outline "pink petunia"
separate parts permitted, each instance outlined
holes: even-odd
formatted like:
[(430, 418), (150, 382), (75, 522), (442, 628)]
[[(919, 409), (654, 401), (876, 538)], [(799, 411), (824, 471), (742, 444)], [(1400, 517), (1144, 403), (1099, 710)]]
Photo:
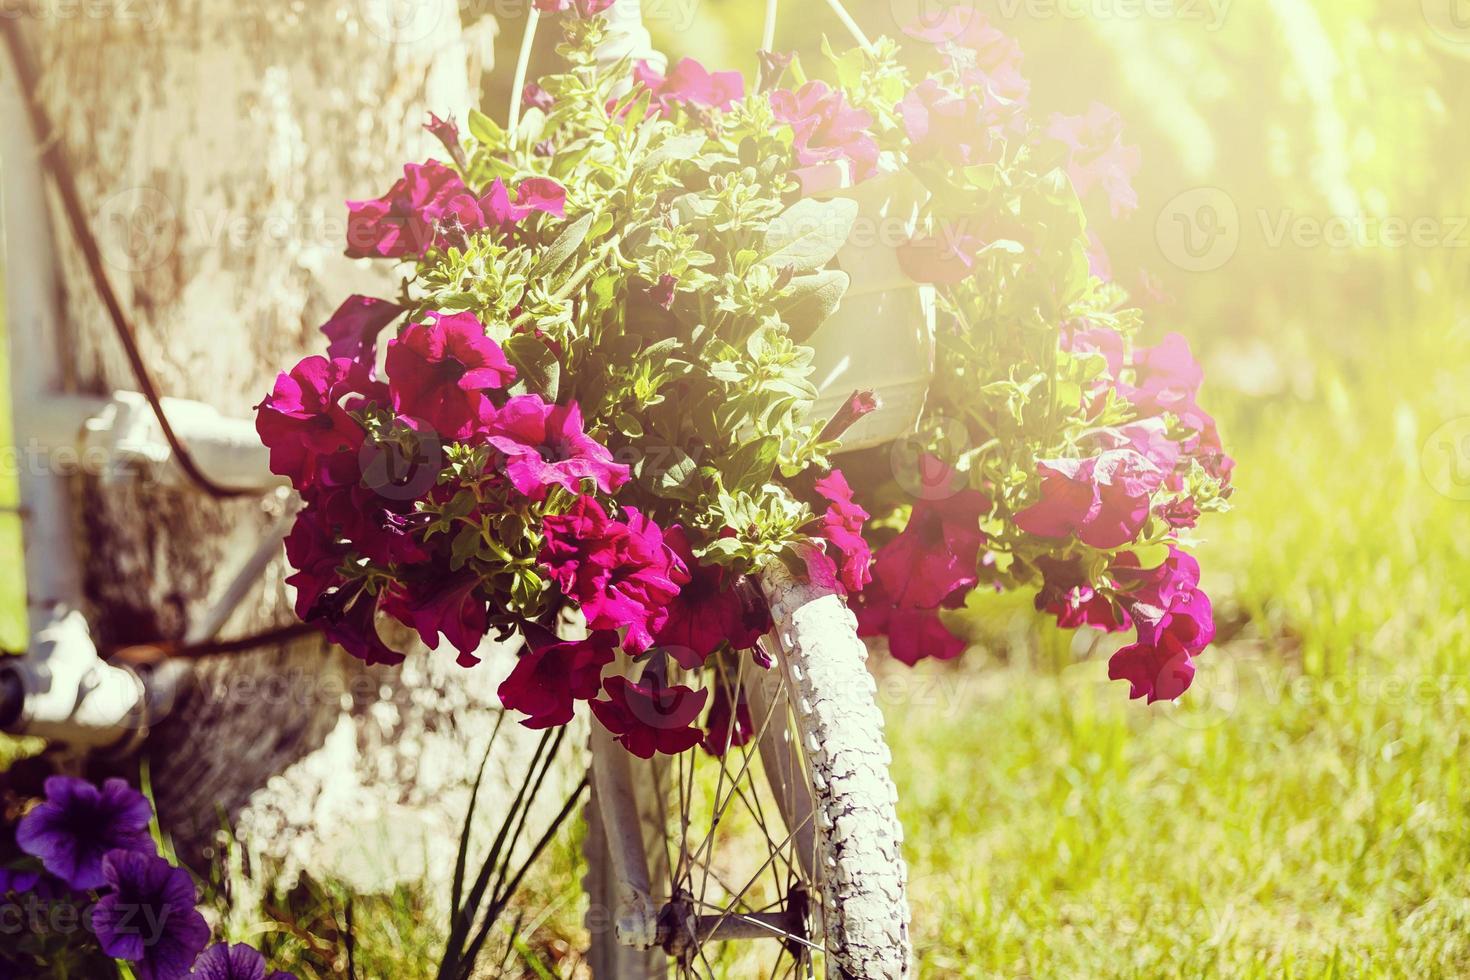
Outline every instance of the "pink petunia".
[(1069, 150), (1067, 170), (1079, 197), (1084, 197), (1095, 188), (1100, 188), (1107, 198), (1113, 216), (1117, 217), (1137, 209), (1138, 199), (1132, 183), (1142, 165), (1139, 147), (1122, 144), (1122, 118), (1113, 110), (1099, 103), (1093, 103), (1084, 115), (1076, 116), (1053, 115), (1046, 131), (1047, 136), (1064, 144)]
[(612, 6), (614, 0), (534, 0), (533, 6), (542, 13), (558, 13), (573, 10), (579, 18), (587, 19), (606, 10)]
[(613, 520), (595, 499), (581, 495), (566, 514), (548, 516), (542, 521), (545, 539), (538, 559), (565, 595), (577, 602), (591, 630), (626, 628), (625, 648), (636, 654), (649, 648), (668, 617), (668, 609), (690, 574), (664, 540), (658, 525), (633, 508), (626, 509), (625, 521)]
[(469, 312), (452, 315), (430, 314), (430, 322), (409, 324), (400, 336), (389, 343), (386, 365), (394, 409), (415, 425), (421, 420), (443, 439), (461, 439), (470, 435), (492, 410), (486, 392), (505, 388), (516, 378), (516, 372), (498, 345), (486, 336), (483, 325)]
[(1029, 95), (1029, 83), (1021, 73), (1022, 51), (1019, 42), (992, 25), (983, 13), (970, 4), (945, 7), (942, 15), (932, 22), (911, 24), (902, 29), (911, 37), (936, 45), (945, 55), (967, 85), (982, 88), (991, 96), (1010, 102), (1022, 103)]
[(354, 258), (370, 257), (399, 258), (420, 256), (439, 243), (444, 225), (471, 227), (479, 225), (482, 221), (476, 200), (457, 172), (438, 161), (430, 160), (422, 164), (406, 164), (402, 178), (380, 199), (348, 202), (347, 255)]
[(967, 489), (945, 498), (917, 501), (904, 531), (880, 550), (874, 565), (874, 574), (896, 605), (907, 608), (935, 609), (957, 591), (976, 585), (978, 554), (986, 538), (979, 526), (980, 519), (990, 509), (990, 501), (979, 491)]
[(989, 112), (983, 102), (946, 88), (935, 79), (925, 78), (896, 107), (910, 142), (909, 155), (915, 161), (943, 158), (958, 167), (996, 163), (1005, 143), (994, 128), (1003, 118), (999, 113)]
[(299, 362), (289, 373), (279, 375), (271, 394), (257, 406), (256, 429), (263, 443), (270, 449), (270, 471), (288, 478), (299, 491), (316, 483), (318, 465), (322, 457), (360, 447), (366, 435), (362, 427), (349, 413), (350, 405), (366, 400), (387, 402), (387, 389), (372, 380), (365, 365), (347, 358), (330, 359), (312, 355)]
[(509, 233), (522, 221), (533, 213), (544, 213), (559, 217), (565, 217), (566, 189), (553, 179), (541, 177), (526, 178), (517, 186), (515, 200), (511, 200), (510, 193), (503, 180), (497, 177), (478, 202), (484, 227), (498, 229), (502, 234)]
[(610, 631), (595, 631), (582, 640), (560, 640), (547, 630), (533, 624), (525, 628), (526, 648), (510, 673), (499, 687), (498, 694), (504, 707), (529, 715), (521, 723), (527, 728), (540, 729), (566, 724), (572, 719), (576, 700), (590, 701), (598, 696), (601, 689), (601, 671), (616, 658), (617, 633)]
[(870, 514), (853, 500), (853, 492), (840, 470), (834, 469), (815, 482), (815, 491), (828, 501), (828, 507), (822, 515), (817, 533), (827, 544), (826, 557), (835, 565), (835, 578), (849, 596), (861, 591), (871, 580), (871, 550), (861, 532)]
[(583, 482), (588, 480), (605, 493), (613, 493), (630, 479), (630, 467), (616, 462), (606, 448), (585, 434), (579, 406), (575, 402), (564, 406), (547, 403), (536, 393), (513, 397), (497, 410), (485, 429), (487, 443), (502, 454), (505, 474), (518, 492), (531, 499), (542, 500), (551, 486), (556, 485), (575, 493), (581, 491)]
[(758, 598), (747, 599), (729, 580), (724, 569), (717, 565), (703, 565), (694, 556), (683, 528), (675, 524), (664, 533), (664, 540), (687, 570), (689, 578), (667, 609), (667, 618), (655, 637), (655, 643), (686, 669), (697, 669), (726, 642), (735, 650), (751, 649), (771, 626), (769, 611)]
[(329, 341), (327, 352), (329, 359), (346, 358), (358, 361), (372, 369), (375, 362), (375, 344), (378, 334), (389, 324), (404, 312), (404, 308), (389, 301), (354, 294), (341, 304), (326, 323), (319, 328)]
[(1152, 495), (1162, 484), (1163, 472), (1132, 448), (1107, 451), (1086, 459), (1057, 459), (1038, 462), (1038, 471), (1043, 475), (1039, 501), (1015, 514), (1015, 524), (1023, 531), (1044, 538), (1063, 538), (1075, 535), (1081, 542), (1097, 549), (1114, 549), (1135, 540), (1148, 516)]
[(480, 578), (466, 568), (458, 573), (448, 576), (437, 572), (428, 578), (397, 584), (385, 594), (382, 604), (383, 611), (416, 631), (429, 649), (438, 649), (441, 633), (459, 653), (458, 664), (468, 668), (479, 663), (478, 650), (489, 627), (487, 601), (479, 590)]
[(873, 122), (870, 114), (847, 103), (842, 91), (831, 88), (821, 81), (813, 79), (794, 92), (784, 89), (772, 92), (769, 98), (776, 120), (791, 126), (794, 134), (793, 149), (797, 162), (804, 166), (840, 160), (849, 162), (853, 169), (853, 178), (858, 181), (871, 176), (877, 171), (878, 146), (869, 129)]
[[(865, 591), (855, 612), (858, 623), (858, 634), (864, 637), (887, 636), (890, 654), (899, 661), (911, 666), (926, 658), (949, 660), (959, 657), (968, 646), (967, 641), (951, 632), (944, 624), (937, 608), (919, 608), (898, 603), (886, 592), (880, 579)], [(963, 602), (964, 592), (958, 591), (946, 600), (946, 606), (953, 607)]]
[(1039, 556), (1035, 562), (1043, 577), (1043, 583), (1035, 599), (1035, 609), (1055, 615), (1059, 626), (1064, 629), (1087, 627), (1112, 632), (1128, 629), (1133, 624), (1127, 612), (1096, 589), (1085, 573), (1080, 559)]
[(1175, 699), (1189, 687), (1195, 671), (1192, 658), (1200, 654), (1213, 640), (1216, 632), (1210, 599), (1198, 586), (1200, 575), (1199, 564), (1192, 556), (1173, 547), (1167, 560), (1154, 569), (1143, 570), (1128, 567), (1135, 560), (1121, 555), (1114, 565), (1121, 600), (1137, 629), (1137, 642), (1118, 651), (1110, 660), (1109, 677), (1129, 680), (1131, 698), (1147, 697), (1150, 702)]
[(708, 698), (708, 690), (695, 691), (682, 685), (668, 686), (648, 675), (643, 683), (635, 683), (622, 676), (608, 677), (603, 684), (609, 699), (590, 702), (596, 719), (629, 751), (640, 758), (652, 758), (655, 753), (676, 754), (698, 745), (703, 740), (703, 732), (694, 724)]
[(710, 72), (696, 60), (686, 57), (671, 67), (666, 75), (660, 74), (650, 62), (643, 60), (636, 62), (633, 69), (634, 81), (652, 93), (651, 105), (655, 113), (667, 115), (677, 105), (691, 105), (722, 110), (727, 110), (744, 97), (744, 78), (739, 71), (724, 71)]

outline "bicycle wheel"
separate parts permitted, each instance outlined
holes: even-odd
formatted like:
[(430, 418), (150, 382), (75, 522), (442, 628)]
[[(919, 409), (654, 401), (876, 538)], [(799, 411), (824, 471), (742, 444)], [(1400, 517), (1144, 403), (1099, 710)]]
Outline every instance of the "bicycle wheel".
[[(597, 798), (589, 804), (586, 885), (592, 903), (587, 922), (593, 939), (589, 959), (597, 979), (644, 980), (654, 977), (816, 977), (890, 980), (907, 976), (909, 960), (905, 869), (882, 719), (853, 618), (841, 599), (776, 567), (762, 582), (777, 626), (763, 644), (774, 663), (765, 670), (749, 654), (719, 660), (711, 683), (736, 719), (718, 753), (701, 748), (648, 762), (629, 757), (628, 782), (646, 851), (648, 893), (657, 909), (658, 929), (637, 951), (611, 925), (619, 899), (619, 874), (609, 848), (605, 809)], [(648, 669), (677, 669), (657, 662)]]

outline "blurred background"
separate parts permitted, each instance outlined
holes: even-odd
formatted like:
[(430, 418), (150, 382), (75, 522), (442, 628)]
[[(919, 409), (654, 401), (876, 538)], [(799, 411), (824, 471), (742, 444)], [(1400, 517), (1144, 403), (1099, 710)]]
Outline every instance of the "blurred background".
[[(1149, 977), (1417, 977), (1470, 975), (1470, 262), (1470, 3), (1459, 0), (976, 0), (976, 8), (1021, 42), (1037, 114), (1082, 112), (1095, 100), (1117, 108), (1144, 157), (1136, 214), (1095, 224), (1116, 279), (1135, 291), (1153, 338), (1182, 331), (1206, 365), (1203, 406), (1216, 414), (1237, 467), (1234, 513), (1206, 523), (1199, 557), (1223, 627), (1220, 642), (1203, 657), (1194, 686), (1178, 705), (1129, 703), (1092, 640), (1048, 628), (1019, 596), (975, 616), (975, 646), (960, 663), (878, 667), (911, 866), (914, 933), (924, 976)], [(752, 73), (763, 9), (751, 0), (645, 0), (656, 43), (670, 54)], [(582, 937), (574, 840), (565, 841), (524, 899), (538, 930), (516, 955), (526, 971), (570, 972)], [(497, 19), (496, 64), (485, 80), (486, 111), (501, 117), (525, 14), (517, 4), (463, 2), (460, 16)], [(8, 488), (0, 493), (0, 647), (22, 646), (18, 529)], [(783, 4), (777, 47), (802, 39), (804, 60), (814, 64), (821, 32), (846, 40), (825, 5)], [(849, 10), (870, 35), (899, 35), (899, 25), (941, 9), (925, 0), (853, 0)], [(382, 975), (418, 977), (414, 949), (433, 945), (425, 926), (399, 914), (403, 897), (362, 914), (393, 924), (401, 957)]]

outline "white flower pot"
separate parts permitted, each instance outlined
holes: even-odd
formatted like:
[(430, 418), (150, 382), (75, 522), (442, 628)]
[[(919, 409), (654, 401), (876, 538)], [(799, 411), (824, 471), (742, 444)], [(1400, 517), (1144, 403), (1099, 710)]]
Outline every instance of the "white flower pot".
[(848, 197), (859, 203), (859, 215), (848, 243), (837, 255), (837, 265), (852, 278), (839, 307), (808, 341), (815, 351), (813, 380), (820, 394), (814, 410), (818, 418), (829, 418), (855, 390), (871, 390), (880, 398), (882, 408), (856, 423), (842, 438), (843, 451), (867, 448), (893, 441), (915, 430), (934, 372), (935, 305), (933, 288), (913, 282), (900, 269), (895, 249), (913, 234), (925, 190), (911, 174), (900, 172), (871, 179), (830, 195)]

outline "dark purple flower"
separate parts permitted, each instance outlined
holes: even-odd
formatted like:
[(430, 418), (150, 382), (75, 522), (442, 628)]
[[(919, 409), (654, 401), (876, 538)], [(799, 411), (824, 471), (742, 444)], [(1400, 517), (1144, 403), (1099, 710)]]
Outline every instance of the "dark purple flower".
[(186, 977), (210, 939), (210, 929), (196, 908), (197, 892), (189, 872), (173, 867), (163, 858), (134, 852), (114, 851), (103, 860), (104, 881), (111, 891), (97, 902), (92, 915), (92, 924), (104, 954), (131, 962), (140, 980), (179, 980)]
[(524, 630), (526, 647), (514, 668), (497, 690), (504, 707), (526, 713), (529, 717), (520, 722), (527, 728), (542, 729), (565, 724), (572, 720), (576, 700), (593, 700), (601, 691), (601, 670), (615, 660), (618, 635), (613, 630), (594, 631), (581, 640), (560, 640), (548, 630), (530, 623)]
[(384, 597), (383, 611), (416, 630), (429, 649), (437, 649), (441, 632), (459, 652), (458, 663), (468, 668), (480, 662), (476, 653), (489, 627), (486, 600), (478, 593), (479, 577), (467, 569), (452, 577), (437, 573), (429, 578), (395, 585)]
[(195, 965), (191, 976), (203, 980), (296, 980), (294, 975), (280, 971), (267, 973), (267, 964), (263, 955), (256, 949), (246, 944), (228, 945), (223, 943), (214, 946), (204, 952)]
[(646, 675), (642, 684), (620, 676), (609, 677), (602, 684), (609, 699), (590, 702), (595, 718), (631, 753), (645, 759), (651, 758), (656, 753), (677, 754), (700, 744), (705, 734), (694, 724), (709, 697), (707, 689), (696, 691), (681, 685), (665, 685), (658, 678)]
[(442, 439), (466, 438), (492, 408), (485, 392), (504, 388), (516, 378), (516, 371), (476, 317), (468, 312), (451, 315), (431, 314), (431, 322), (409, 324), (400, 336), (389, 343), (386, 367), (395, 411), (430, 426)]
[(20, 850), (39, 859), (46, 870), (79, 891), (98, 888), (104, 883), (103, 860), (107, 853), (120, 850), (152, 856), (156, 850), (148, 829), (153, 810), (145, 797), (119, 779), (109, 779), (99, 788), (81, 779), (58, 776), (49, 778), (45, 783), (46, 801), (22, 818), (15, 834)]
[(354, 294), (342, 303), (320, 330), (329, 339), (328, 356), (333, 359), (348, 358), (364, 364), (371, 369), (374, 363), (375, 342), (378, 335), (386, 326), (404, 312), (404, 308), (390, 301)]

